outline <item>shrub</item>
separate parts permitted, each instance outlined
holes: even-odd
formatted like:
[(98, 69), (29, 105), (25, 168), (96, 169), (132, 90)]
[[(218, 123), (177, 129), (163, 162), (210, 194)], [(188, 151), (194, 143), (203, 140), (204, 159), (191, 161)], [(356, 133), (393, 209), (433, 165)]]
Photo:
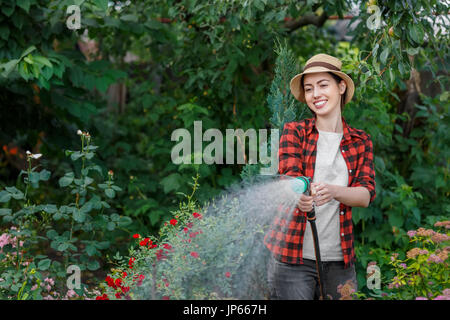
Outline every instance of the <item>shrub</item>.
[[(37, 171), (38, 166), (32, 168), (32, 161), (39, 159), (43, 155), (27, 152), (28, 169), (20, 172), (19, 178), (23, 176), (24, 191), (20, 190), (20, 178), (17, 186), (7, 187), (0, 192), (0, 202), (9, 206), (0, 209), (3, 220), (10, 229), (2, 234), (2, 243), (0, 255), (0, 295), (6, 298), (26, 299), (61, 298), (60, 290), (66, 291), (66, 273), (69, 265), (76, 265), (82, 270), (96, 271), (100, 268), (99, 256), (111, 246), (107, 238), (108, 234), (129, 224), (132, 220), (114, 213), (108, 214), (109, 204), (101, 197), (113, 198), (120, 188), (114, 184), (113, 172), (109, 170), (107, 180), (97, 184), (91, 173), (98, 172), (97, 178), (103, 176), (101, 168), (92, 162), (97, 147), (91, 144), (92, 140), (90, 134), (79, 131), (81, 142), (81, 151), (66, 150), (66, 154), (74, 163), (76, 170), (67, 172), (59, 180), (59, 187), (70, 190), (70, 203), (60, 205), (43, 203), (41, 198), (35, 199), (34, 194), (38, 194), (40, 183), (49, 180), (51, 173), (45, 169)], [(74, 288), (75, 292), (68, 290), (69, 297), (82, 296), (86, 293), (86, 284), (81, 284), (80, 288)], [(37, 289), (43, 285), (46, 290)], [(51, 293), (49, 286), (56, 290)]]

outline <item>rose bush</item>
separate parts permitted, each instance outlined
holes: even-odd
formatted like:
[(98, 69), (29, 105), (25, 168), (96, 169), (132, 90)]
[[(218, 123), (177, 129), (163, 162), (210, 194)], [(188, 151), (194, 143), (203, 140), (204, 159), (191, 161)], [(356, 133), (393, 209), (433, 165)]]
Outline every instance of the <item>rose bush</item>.
[(128, 257), (115, 256), (116, 266), (100, 286), (106, 296), (99, 295), (98, 299), (161, 299), (242, 299), (264, 298), (268, 295), (265, 286), (265, 264), (261, 262), (266, 258), (265, 251), (258, 250), (258, 246), (262, 246), (262, 237), (263, 231), (260, 225), (246, 221), (246, 215), (240, 214), (235, 199), (223, 202), (228, 205), (216, 211), (213, 205), (204, 207), (202, 213), (192, 197), (197, 187), (198, 174), (194, 181), (194, 189), (187, 202), (182, 202), (179, 209), (174, 214), (174, 218), (163, 224), (158, 238), (134, 234)]

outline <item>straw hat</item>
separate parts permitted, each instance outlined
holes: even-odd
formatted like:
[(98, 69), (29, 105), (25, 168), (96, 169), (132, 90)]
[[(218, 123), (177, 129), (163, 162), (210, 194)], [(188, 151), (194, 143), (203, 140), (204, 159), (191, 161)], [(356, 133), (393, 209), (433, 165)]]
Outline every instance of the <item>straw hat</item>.
[(340, 60), (332, 56), (325, 54), (317, 54), (309, 59), (306, 63), (302, 73), (296, 75), (291, 79), (290, 84), (290, 89), (295, 98), (301, 102), (305, 102), (304, 91), (303, 87), (301, 85), (301, 79), (303, 75), (312, 73), (325, 72), (330, 72), (335, 74), (341, 78), (345, 81), (347, 86), (345, 95), (345, 99), (344, 104), (348, 103), (353, 96), (354, 92), (354, 84), (351, 78), (345, 73), (341, 71), (342, 64)]

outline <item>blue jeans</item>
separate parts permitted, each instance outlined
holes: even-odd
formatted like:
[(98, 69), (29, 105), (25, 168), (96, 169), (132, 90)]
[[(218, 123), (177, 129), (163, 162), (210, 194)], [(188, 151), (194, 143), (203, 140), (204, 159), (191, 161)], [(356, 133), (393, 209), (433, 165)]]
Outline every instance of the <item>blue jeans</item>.
[[(270, 299), (277, 300), (310, 300), (319, 299), (320, 293), (315, 260), (303, 259), (304, 263), (297, 265), (284, 263), (277, 260), (271, 256), (268, 267), (268, 281), (270, 292)], [(355, 268), (354, 264), (345, 270), (343, 261), (330, 261), (328, 262), (322, 262), (323, 266), (323, 278), (322, 280), (324, 292), (324, 299), (329, 299), (338, 300), (341, 296), (338, 292), (337, 288), (340, 284), (344, 285), (349, 279), (353, 282), (355, 290), (357, 290), (357, 284)]]

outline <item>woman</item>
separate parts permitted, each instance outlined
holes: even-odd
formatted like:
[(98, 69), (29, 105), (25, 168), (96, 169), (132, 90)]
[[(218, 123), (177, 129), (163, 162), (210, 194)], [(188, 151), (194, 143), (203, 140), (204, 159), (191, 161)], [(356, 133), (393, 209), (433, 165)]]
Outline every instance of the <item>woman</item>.
[(313, 177), (311, 187), (313, 196), (301, 195), (292, 216), (276, 219), (272, 230), (266, 235), (264, 242), (271, 252), (272, 256), (268, 271), (269, 284), (272, 290), (272, 298), (285, 299), (303, 299), (310, 300), (318, 297), (319, 288), (318, 284), (312, 235), (305, 215), (315, 207), (316, 219), (324, 277), (321, 281), (323, 285), (325, 298), (339, 299), (338, 286), (351, 281), (355, 290), (357, 284), (354, 264), (355, 260), (353, 227), (352, 222), (352, 207), (367, 207), (375, 198), (375, 174), (373, 164), (373, 148), (371, 137), (363, 131), (350, 127), (342, 116), (342, 109), (352, 98), (354, 91), (354, 84), (350, 77), (341, 71), (341, 60), (326, 54), (317, 54), (307, 61), (302, 73), (293, 77), (290, 83), (291, 92), (298, 101), (305, 102), (314, 114), (314, 118), (285, 124), (280, 141), (279, 154), (279, 174), (295, 177), (300, 176)]

